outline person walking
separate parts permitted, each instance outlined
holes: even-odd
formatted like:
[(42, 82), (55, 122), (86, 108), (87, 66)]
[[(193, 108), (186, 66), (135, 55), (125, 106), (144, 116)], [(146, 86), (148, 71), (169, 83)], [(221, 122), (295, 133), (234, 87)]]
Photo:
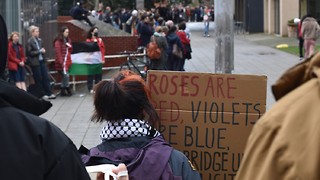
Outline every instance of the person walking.
[(151, 24), (150, 18), (146, 13), (141, 16), (141, 20), (140, 24), (138, 28), (138, 33), (140, 34), (141, 44), (138, 45), (141, 46), (146, 47), (147, 45), (150, 41), (150, 39), (154, 32), (154, 29), (152, 25)]
[(62, 77), (61, 84), (61, 91), (60, 95), (63, 96), (70, 96), (73, 94), (72, 93), (69, 87), (69, 75), (68, 71), (72, 63), (71, 59), (72, 45), (71, 40), (69, 37), (69, 30), (67, 27), (63, 26), (63, 28), (62, 26), (58, 35), (54, 40), (55, 56), (55, 68)]
[(303, 16), (301, 20), (298, 23), (298, 27), (297, 32), (298, 32), (299, 48), (299, 54), (300, 60), (304, 59), (304, 40), (302, 32), (302, 24), (305, 18), (309, 17), (308, 16), (310, 17), (310, 15), (306, 15), (304, 16)]
[[(99, 31), (97, 27), (94, 27), (90, 29), (87, 36), (86, 42), (96, 42), (98, 45), (101, 52), (102, 58), (101, 56), (101, 61), (104, 65), (105, 61), (105, 46), (103, 40), (99, 37), (98, 32)], [(102, 80), (102, 74), (100, 73), (98, 74), (92, 75), (88, 75), (87, 78), (87, 87), (90, 93), (94, 93), (93, 88), (93, 84), (97, 84), (98, 83)], [(94, 83), (93, 82), (94, 80)]]
[(193, 168), (185, 155), (181, 152), (176, 150), (165, 141), (160, 133), (153, 126), (159, 123), (160, 118), (151, 102), (149, 91), (144, 81), (141, 76), (136, 74), (131, 71), (120, 71), (112, 80), (102, 81), (95, 87), (94, 102), (95, 109), (91, 119), (94, 122), (106, 122), (100, 133), (102, 143), (94, 147), (89, 150), (82, 146), (81, 149), (83, 162), (87, 165), (95, 165), (108, 163), (115, 164), (123, 163), (127, 165), (129, 179), (172, 179), (199, 180), (201, 175)]
[(47, 69), (46, 60), (44, 56), (46, 52), (45, 48), (42, 45), (42, 41), (39, 37), (40, 32), (39, 31), (39, 27), (33, 25), (29, 27), (29, 31), (31, 36), (28, 40), (27, 43), (27, 58), (28, 56), (27, 62), (31, 67), (35, 83), (43, 92), (39, 94), (39, 96), (45, 99), (55, 99), (56, 97), (52, 92), (50, 86), (49, 73)]
[(315, 47), (316, 43), (317, 38), (318, 39), (320, 32), (320, 27), (316, 19), (312, 17), (307, 17), (303, 20), (302, 25), (302, 30), (301, 28), (303, 38), (304, 38), (305, 57), (306, 58), (307, 58), (314, 54)]
[(9, 38), (8, 49), (8, 67), (10, 79), (15, 83), (16, 87), (17, 87), (26, 91), (26, 86), (25, 79), (26, 75), (25, 70), (25, 64), (26, 60), (24, 52), (23, 47), (19, 42), (19, 36), (20, 36), (18, 32), (12, 32)]

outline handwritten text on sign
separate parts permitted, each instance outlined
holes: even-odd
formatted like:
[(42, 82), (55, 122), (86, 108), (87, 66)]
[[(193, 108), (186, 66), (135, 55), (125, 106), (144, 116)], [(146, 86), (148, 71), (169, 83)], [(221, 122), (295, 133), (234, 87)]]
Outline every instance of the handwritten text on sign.
[(159, 129), (163, 134), (168, 142), (177, 149), (185, 153), (186, 155), (201, 174), (203, 179), (224, 180), (228, 180), (234, 178), (239, 167), (246, 141), (253, 125), (265, 111), (266, 101), (266, 76), (241, 75), (221, 74), (195, 73), (155, 71), (149, 71), (147, 83), (150, 89), (152, 98), (160, 116), (161, 122)]

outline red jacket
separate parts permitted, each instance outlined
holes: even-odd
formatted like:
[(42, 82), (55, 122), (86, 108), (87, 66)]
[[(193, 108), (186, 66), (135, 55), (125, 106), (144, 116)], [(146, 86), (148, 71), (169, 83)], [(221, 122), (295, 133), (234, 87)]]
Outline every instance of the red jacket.
[(72, 63), (71, 59), (72, 45), (70, 38), (68, 38), (68, 47), (67, 45), (64, 41), (60, 39), (56, 39), (54, 42), (55, 52), (55, 69), (58, 71), (66, 70), (67, 73)]
[(181, 41), (183, 45), (184, 53), (185, 55), (186, 53), (186, 51), (185, 46), (190, 44), (190, 39), (188, 39), (186, 33), (184, 31), (180, 30), (175, 34), (177, 34)]
[[(102, 63), (106, 62), (105, 61), (105, 56), (104, 58), (105, 54), (105, 46), (102, 39), (101, 38), (97, 38), (97, 42), (102, 55)], [(95, 42), (93, 38), (89, 39), (86, 39), (86, 42)]]
[(298, 36), (299, 38), (303, 38), (302, 33), (302, 29), (301, 31), (302, 27), (302, 23), (301, 20), (298, 24)]
[(18, 44), (19, 48), (20, 59), (17, 58), (15, 48), (14, 50), (12, 41), (9, 41), (8, 46), (8, 69), (10, 70), (17, 71), (18, 69), (18, 67), (20, 62), (24, 62), (25, 64), (26, 60), (23, 48), (21, 44)]

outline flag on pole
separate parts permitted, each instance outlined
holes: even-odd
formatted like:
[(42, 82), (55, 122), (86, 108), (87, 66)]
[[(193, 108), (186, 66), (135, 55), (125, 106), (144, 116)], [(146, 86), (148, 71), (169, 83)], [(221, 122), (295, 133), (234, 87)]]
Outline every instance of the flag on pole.
[(69, 74), (72, 75), (88, 75), (101, 74), (102, 72), (102, 57), (101, 52), (97, 43), (95, 42), (75, 42), (73, 43), (72, 44), (73, 50), (71, 54), (71, 58), (72, 62), (71, 68), (69, 70)]

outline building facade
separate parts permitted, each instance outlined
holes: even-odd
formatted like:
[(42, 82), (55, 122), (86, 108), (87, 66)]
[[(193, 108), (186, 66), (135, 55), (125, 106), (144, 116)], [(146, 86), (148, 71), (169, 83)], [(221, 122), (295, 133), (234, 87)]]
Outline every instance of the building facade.
[(281, 36), (289, 36), (290, 27), (287, 22), (295, 18), (302, 18), (305, 14), (310, 14), (317, 19), (320, 20), (320, 0), (264, 0), (264, 32), (270, 34), (275, 34)]
[(235, 21), (240, 22), (244, 24), (245, 31), (250, 33), (261, 32), (283, 36), (288, 36), (290, 29), (288, 26), (288, 21), (296, 18), (300, 18), (309, 13), (319, 21), (320, 19), (320, 0), (235, 0)]

